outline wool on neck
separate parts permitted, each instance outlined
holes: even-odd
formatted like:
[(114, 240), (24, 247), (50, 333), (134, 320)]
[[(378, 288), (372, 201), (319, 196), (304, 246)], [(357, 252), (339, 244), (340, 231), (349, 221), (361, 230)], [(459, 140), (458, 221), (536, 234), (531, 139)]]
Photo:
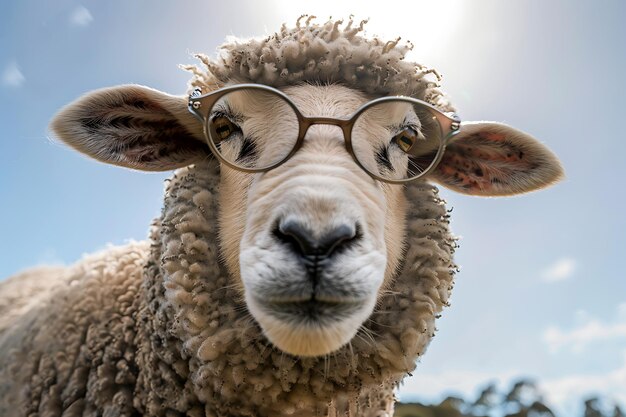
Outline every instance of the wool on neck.
[(142, 380), (151, 385), (153, 403), (184, 410), (199, 400), (206, 404), (208, 415), (250, 416), (265, 415), (328, 415), (345, 411), (362, 416), (366, 409), (388, 411), (393, 408), (393, 390), (405, 376), (413, 370), (435, 332), (435, 318), (447, 304), (455, 269), (452, 257), (456, 243), (448, 228), (449, 221), (444, 203), (438, 196), (436, 187), (423, 181), (408, 185), (405, 192), (410, 203), (406, 218), (406, 254), (402, 268), (389, 287), (379, 295), (376, 309), (350, 344), (329, 356), (317, 358), (299, 358), (285, 354), (271, 345), (247, 311), (235, 277), (230, 277), (220, 262), (218, 223), (219, 168), (215, 160), (179, 170), (167, 185), (164, 208), (152, 231), (152, 264), (148, 265), (144, 291), (149, 308), (144, 313), (148, 326), (142, 337), (151, 338), (150, 349), (144, 352), (144, 361), (154, 364)]

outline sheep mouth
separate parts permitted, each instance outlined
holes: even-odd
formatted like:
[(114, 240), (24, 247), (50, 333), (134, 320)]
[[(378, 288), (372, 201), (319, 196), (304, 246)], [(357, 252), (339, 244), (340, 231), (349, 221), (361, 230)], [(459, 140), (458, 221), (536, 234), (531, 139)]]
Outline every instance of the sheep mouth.
[(296, 301), (294, 300), (276, 300), (266, 301), (262, 304), (264, 312), (283, 322), (293, 322), (325, 324), (344, 320), (351, 317), (354, 313), (362, 309), (364, 303), (359, 300), (319, 299), (314, 296), (310, 298)]
[(244, 295), (247, 308), (267, 339), (278, 349), (291, 355), (308, 357), (325, 355), (338, 350), (350, 342), (361, 326), (374, 310), (379, 288), (384, 278), (386, 257), (376, 249), (353, 253), (346, 253), (317, 269), (312, 277), (297, 259), (284, 253), (284, 248), (272, 244), (268, 247), (252, 245), (240, 251), (241, 277), (244, 287)]
[(286, 353), (297, 356), (310, 357), (318, 357), (338, 350), (352, 339), (362, 324), (373, 309), (373, 303), (368, 300), (344, 297), (319, 299), (314, 297), (294, 301), (294, 298), (265, 299), (261, 301), (258, 297), (251, 297), (248, 302), (253, 314), (268, 340), (276, 347)]

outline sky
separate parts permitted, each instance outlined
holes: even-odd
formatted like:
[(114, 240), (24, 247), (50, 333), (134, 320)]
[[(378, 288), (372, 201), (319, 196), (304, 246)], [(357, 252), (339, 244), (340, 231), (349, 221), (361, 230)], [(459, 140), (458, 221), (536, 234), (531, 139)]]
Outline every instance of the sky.
[(488, 199), (463, 196), (443, 189), (442, 194), (453, 209), (453, 231), (462, 238), (455, 260), (461, 265), (451, 303), (438, 324), (439, 331), (422, 361), (400, 391), (401, 400), (436, 401), (449, 394), (475, 395), (477, 388), (495, 380), (505, 387), (520, 375), (536, 379), (550, 404), (570, 416), (582, 397), (599, 393), (626, 406), (626, 330), (625, 215), (626, 143), (623, 132), (626, 62), (624, 51), (626, 1), (450, 0), (398, 2), (316, 0), (306, 5), (291, 0), (231, 0), (227, 2), (142, 0), (129, 1), (17, 0), (0, 2), (0, 280), (35, 264), (72, 264), (84, 254), (132, 239), (145, 239), (151, 219), (159, 215), (164, 181), (171, 173), (147, 174), (96, 163), (54, 141), (46, 127), (58, 108), (93, 89), (127, 83), (143, 84), (174, 94), (184, 93), (189, 75), (176, 66), (195, 62), (191, 54), (200, 51), (212, 55), (226, 36), (262, 36), (277, 31), (282, 22), (293, 22), (303, 12), (325, 18), (355, 15), (357, 19), (371, 18), (366, 31), (392, 39), (400, 35), (416, 44), (409, 58), (435, 68), (444, 75), (443, 86), (465, 120), (493, 120), (508, 123), (537, 137), (560, 157), (568, 178), (551, 188), (524, 196)]

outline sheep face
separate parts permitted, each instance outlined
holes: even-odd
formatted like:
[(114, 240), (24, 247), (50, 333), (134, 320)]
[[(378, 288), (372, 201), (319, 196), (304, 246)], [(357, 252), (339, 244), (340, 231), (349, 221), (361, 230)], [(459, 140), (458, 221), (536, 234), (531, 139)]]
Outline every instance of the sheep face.
[[(409, 206), (402, 186), (378, 182), (361, 169), (346, 150), (342, 132), (336, 125), (312, 125), (307, 132), (302, 147), (285, 163), (267, 172), (251, 174), (223, 166), (221, 172), (219, 224), (222, 256), (250, 311), (270, 341), (285, 352), (302, 356), (318, 356), (333, 352), (349, 342), (372, 312), (379, 297), (386, 289), (402, 260), (406, 212)], [(51, 123), (57, 136), (74, 148), (100, 161), (142, 170), (169, 170), (203, 161), (211, 157), (199, 122), (188, 110), (188, 97), (171, 96), (145, 87), (131, 85), (100, 90), (89, 94), (64, 108)], [(509, 195), (531, 191), (552, 184), (563, 175), (557, 158), (544, 146), (528, 135), (505, 125), (489, 122), (464, 123), (459, 132), (446, 147), (442, 160), (428, 178), (458, 192), (486, 196)], [(347, 117), (370, 98), (356, 90), (335, 85), (302, 84), (283, 88), (304, 116)], [(258, 158), (264, 158), (281, 147), (286, 137), (298, 128), (285, 120), (284, 109), (271, 103), (257, 103), (256, 107), (240, 103), (246, 116), (239, 129), (254, 137)], [(362, 146), (372, 154), (393, 117), (413, 118), (408, 109), (395, 115), (371, 113), (352, 131), (352, 138), (360, 137)]]
[[(396, 269), (401, 253), (403, 238), (404, 201), (401, 186), (383, 184), (374, 180), (357, 165), (345, 148), (343, 133), (338, 126), (314, 125), (309, 128), (303, 145), (294, 156), (282, 165), (266, 173), (253, 175), (223, 167), (221, 184), (221, 228), (222, 244), (230, 270), (241, 277), (247, 306), (270, 340), (283, 351), (300, 356), (317, 356), (332, 352), (349, 342), (373, 310), (379, 291)], [(291, 86), (284, 90), (304, 115), (346, 118), (369, 98), (345, 86)], [(297, 127), (289, 117), (281, 117), (285, 111), (268, 103), (257, 103), (257, 108), (233, 109), (246, 116), (241, 128), (245, 136), (253, 132), (272, 132), (256, 139), (256, 151), (260, 160), (283, 142), (282, 136), (297, 133)], [(383, 128), (385, 120), (367, 120), (369, 126)], [(352, 135), (374, 135), (373, 131), (357, 130)], [(371, 137), (372, 154), (376, 137)], [(268, 114), (266, 108), (273, 108), (273, 114)], [(241, 192), (243, 183), (247, 192)]]

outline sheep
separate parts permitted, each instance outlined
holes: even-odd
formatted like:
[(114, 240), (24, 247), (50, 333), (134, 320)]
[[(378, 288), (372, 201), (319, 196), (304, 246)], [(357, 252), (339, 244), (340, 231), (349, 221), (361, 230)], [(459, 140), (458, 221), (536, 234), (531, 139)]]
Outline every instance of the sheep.
[[(341, 119), (375, 97), (403, 95), (423, 100), (445, 114), (455, 110), (439, 88), (437, 71), (402, 60), (413, 45), (364, 36), (364, 23), (330, 21), (319, 24), (305, 17), (264, 39), (232, 39), (222, 46), (217, 60), (198, 54), (203, 67), (185, 66), (193, 74), (187, 96), (172, 96), (143, 86), (129, 85), (95, 91), (64, 108), (51, 122), (56, 136), (73, 148), (99, 161), (145, 171), (177, 170), (166, 184), (162, 215), (152, 223), (148, 240), (105, 249), (65, 268), (45, 268), (25, 272), (0, 283), (0, 416), (339, 416), (393, 416), (394, 392), (405, 376), (410, 375), (435, 333), (435, 320), (449, 303), (456, 266), (452, 258), (457, 243), (449, 228), (449, 213), (435, 183), (470, 195), (491, 196), (524, 193), (553, 184), (562, 177), (562, 168), (553, 153), (529, 135), (502, 124), (487, 122), (463, 123), (445, 150), (440, 162), (428, 175), (402, 185), (381, 182), (356, 163), (343, 145), (340, 129), (324, 124), (310, 126), (300, 149), (281, 165), (262, 173), (249, 173), (227, 166), (211, 155), (201, 124), (188, 109), (199, 90), (203, 94), (241, 83), (257, 83), (280, 89), (305, 114)], [(263, 112), (250, 113), (241, 131), (251, 125), (257, 161), (273, 150), (291, 128), (276, 116), (285, 110), (262, 103)], [(388, 113), (382, 119), (369, 115), (367, 128), (353, 132), (372, 142)], [(308, 248), (318, 249), (331, 234), (334, 251), (310, 262)], [(427, 125), (419, 125), (413, 133), (417, 137)]]

